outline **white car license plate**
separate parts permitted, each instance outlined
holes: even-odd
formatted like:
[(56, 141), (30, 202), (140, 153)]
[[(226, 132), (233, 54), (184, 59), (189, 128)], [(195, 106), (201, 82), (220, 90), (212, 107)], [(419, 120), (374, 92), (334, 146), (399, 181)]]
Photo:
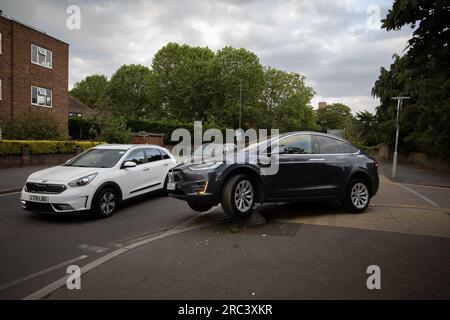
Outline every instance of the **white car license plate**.
[(30, 201), (44, 203), (48, 203), (49, 201), (49, 197), (45, 196), (34, 195), (30, 195)]
[(176, 183), (168, 183), (167, 186), (167, 190), (176, 190)]

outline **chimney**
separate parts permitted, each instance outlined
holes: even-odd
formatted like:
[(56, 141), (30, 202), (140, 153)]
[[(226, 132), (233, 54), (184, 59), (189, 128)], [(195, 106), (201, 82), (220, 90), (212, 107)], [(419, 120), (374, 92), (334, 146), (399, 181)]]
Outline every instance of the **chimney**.
[(319, 104), (318, 108), (321, 109), (327, 106), (327, 103), (325, 102), (319, 102)]

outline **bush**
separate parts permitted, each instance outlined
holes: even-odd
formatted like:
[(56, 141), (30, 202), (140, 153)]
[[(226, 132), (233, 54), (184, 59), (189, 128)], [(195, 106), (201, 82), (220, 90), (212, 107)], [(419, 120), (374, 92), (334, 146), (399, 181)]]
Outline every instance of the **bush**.
[(52, 114), (35, 113), (31, 113), (10, 121), (3, 121), (1, 124), (3, 137), (7, 139), (16, 140), (64, 140), (65, 138), (58, 130), (57, 122)]
[(132, 133), (127, 127), (126, 123), (123, 119), (119, 118), (107, 118), (102, 121), (100, 139), (109, 143), (113, 143), (126, 144), (131, 142), (132, 138)]
[(377, 156), (379, 151), (379, 146), (371, 146), (361, 145), (357, 145), (361, 150), (373, 156)]
[(70, 154), (74, 152), (78, 147), (83, 151), (91, 148), (103, 143), (97, 142), (88, 142), (66, 141), (42, 141), (20, 140), (0, 140), (0, 156), (15, 155), (19, 155), (22, 153), (22, 149), (29, 149), (31, 154)]

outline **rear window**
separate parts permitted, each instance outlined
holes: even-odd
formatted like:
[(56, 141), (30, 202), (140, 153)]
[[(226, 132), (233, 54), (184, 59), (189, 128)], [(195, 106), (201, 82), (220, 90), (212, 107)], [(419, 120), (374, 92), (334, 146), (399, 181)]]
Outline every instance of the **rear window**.
[(333, 138), (322, 136), (317, 136), (318, 145), (320, 154), (336, 154), (355, 153), (359, 150), (349, 144)]
[(161, 152), (158, 149), (152, 148), (148, 149), (146, 149), (146, 155), (149, 163), (150, 162), (154, 162), (159, 161), (163, 159)]

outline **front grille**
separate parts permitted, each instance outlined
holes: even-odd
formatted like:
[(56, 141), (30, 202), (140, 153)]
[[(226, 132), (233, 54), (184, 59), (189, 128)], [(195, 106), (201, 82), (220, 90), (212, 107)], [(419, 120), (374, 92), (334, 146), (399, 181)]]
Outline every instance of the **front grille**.
[(27, 183), (26, 186), (26, 191), (31, 193), (50, 194), (59, 194), (66, 190), (66, 188), (64, 185), (48, 184), (31, 183)]
[(50, 213), (54, 213), (55, 212), (51, 204), (45, 203), (26, 202), (25, 207), (28, 210), (36, 212)]

